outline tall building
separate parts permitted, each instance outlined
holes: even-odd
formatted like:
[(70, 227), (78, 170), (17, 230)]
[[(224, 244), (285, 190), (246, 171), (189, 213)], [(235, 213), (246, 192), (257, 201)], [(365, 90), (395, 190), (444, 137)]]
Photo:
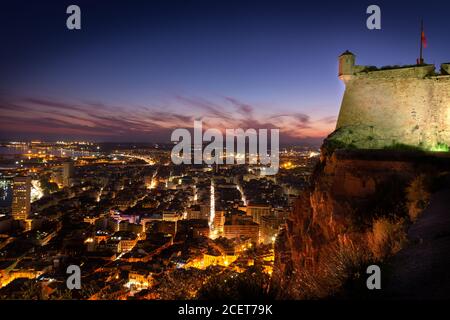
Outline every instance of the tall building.
[(260, 242), (266, 244), (272, 243), (278, 234), (280, 229), (280, 225), (283, 223), (283, 219), (274, 215), (272, 216), (262, 216), (261, 218), (260, 231)]
[(13, 183), (13, 190), (12, 211), (12, 215), (15, 220), (25, 220), (30, 213), (31, 205), (31, 177), (15, 177)]
[(63, 163), (62, 174), (63, 172), (63, 186), (66, 187), (70, 187), (72, 183), (72, 180), (74, 172), (74, 166), (73, 162), (69, 161)]
[(224, 230), (223, 235), (225, 238), (232, 239), (243, 237), (251, 239), (251, 241), (255, 243), (259, 243), (259, 225), (251, 220), (245, 219), (233, 219), (232, 223), (226, 223), (223, 228)]
[(186, 219), (190, 220), (191, 219), (200, 219), (209, 220), (210, 214), (210, 206), (205, 206), (195, 205), (188, 208), (187, 209), (187, 214)]
[(214, 229), (217, 234), (218, 235), (222, 235), (223, 233), (225, 221), (225, 212), (223, 211), (216, 211), (214, 216), (213, 225)]
[(246, 209), (247, 215), (248, 215), (252, 217), (254, 222), (261, 224), (261, 219), (263, 216), (267, 216), (271, 215), (272, 208), (271, 205), (267, 204), (262, 204), (250, 203), (247, 207), (247, 211)]

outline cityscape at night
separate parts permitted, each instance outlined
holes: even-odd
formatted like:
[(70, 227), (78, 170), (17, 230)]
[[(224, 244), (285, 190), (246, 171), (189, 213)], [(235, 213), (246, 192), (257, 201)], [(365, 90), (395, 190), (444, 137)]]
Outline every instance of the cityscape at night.
[(285, 310), (278, 303), (290, 301), (449, 299), (450, 197), (450, 1), (429, 0), (423, 7), (407, 1), (379, 1), (376, 5), (360, 1), (220, 1), (64, 1), (17, 1), (2, 5), (0, 35), (5, 48), (0, 54), (0, 300), (97, 300), (157, 303), (167, 300), (186, 304), (172, 306), (171, 313), (209, 317), (222, 311), (209, 306), (208, 301), (257, 301), (253, 306), (223, 304), (222, 314), (272, 316)]
[[(299, 192), (306, 186), (319, 154), (317, 149), (294, 147), (283, 149), (281, 153), (281, 168), (276, 176), (261, 177), (258, 165), (172, 165), (170, 158), (170, 145), (118, 144), (106, 144), (86, 142), (10, 142), (2, 145), (1, 182), (1, 258), (2, 264), (1, 291), (2, 297), (32, 298), (26, 288), (37, 281), (50, 298), (67, 298), (66, 277), (66, 266), (73, 264), (83, 267), (82, 282), (91, 284), (77, 294), (84, 299), (187, 299), (196, 297), (205, 285), (218, 274), (234, 274), (256, 269), (269, 277), (273, 271), (275, 240)], [(185, 280), (181, 283), (174, 283), (180, 276)]]

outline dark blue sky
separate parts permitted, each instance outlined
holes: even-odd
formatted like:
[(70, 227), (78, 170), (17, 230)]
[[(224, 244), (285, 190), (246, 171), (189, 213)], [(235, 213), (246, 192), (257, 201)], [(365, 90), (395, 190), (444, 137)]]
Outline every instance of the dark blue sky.
[[(190, 127), (194, 118), (203, 119), (208, 126), (269, 128), (280, 127), (283, 140), (294, 142), (316, 141), (333, 130), (344, 88), (337, 78), (337, 56), (347, 49), (357, 54), (357, 63), (377, 66), (415, 63), (418, 54), (420, 17), (424, 18), (428, 47), (425, 51), (425, 62), (439, 64), (450, 60), (450, 1), (320, 1), (170, 1), (71, 1), (16, 1), (1, 8), (0, 35), (2, 43), (0, 54), (0, 138), (17, 139), (33, 138), (44, 139), (83, 138), (102, 141), (166, 141), (174, 127)], [(66, 30), (66, 7), (71, 4), (80, 5), (82, 13), (82, 31)], [(366, 28), (366, 7), (371, 4), (379, 4), (382, 12), (382, 30), (371, 31)]]

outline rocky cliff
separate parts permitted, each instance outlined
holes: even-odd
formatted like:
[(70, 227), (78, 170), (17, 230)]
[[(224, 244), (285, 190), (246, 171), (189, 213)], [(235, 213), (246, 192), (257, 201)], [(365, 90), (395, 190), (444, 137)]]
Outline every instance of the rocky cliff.
[(281, 290), (280, 298), (314, 298), (332, 295), (338, 290), (350, 272), (348, 268), (363, 261), (368, 261), (373, 258), (369, 252), (371, 239), (369, 235), (375, 219), (382, 217), (400, 219), (407, 217), (407, 211), (405, 207), (405, 189), (413, 179), (422, 174), (431, 176), (450, 170), (450, 153), (433, 153), (384, 150), (333, 150), (326, 142), (322, 148), (322, 156), (312, 176), (310, 189), (304, 191), (298, 199), (286, 225), (286, 229), (280, 235), (277, 241), (274, 279)]

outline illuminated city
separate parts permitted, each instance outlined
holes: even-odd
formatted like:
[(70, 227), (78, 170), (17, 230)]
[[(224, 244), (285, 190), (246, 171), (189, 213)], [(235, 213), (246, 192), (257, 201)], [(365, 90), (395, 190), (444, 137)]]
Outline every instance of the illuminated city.
[[(345, 316), (372, 314), (381, 300), (413, 300), (450, 299), (450, 81), (450, 0), (430, 0), (423, 3), (380, 0), (372, 4), (359, 0), (338, 1), (262, 0), (133, 0), (15, 1), (2, 2), (0, 22), (0, 178), (0, 302), (15, 304), (12, 314), (28, 309), (37, 314), (64, 316), (76, 309), (91, 315), (84, 307), (96, 305), (113, 312), (122, 317), (154, 316), (156, 309), (183, 319), (214, 319), (221, 315), (281, 319), (304, 316), (302, 307), (310, 304), (316, 317), (320, 311), (343, 307)], [(53, 311), (53, 300), (63, 300), (72, 305), (61, 313)], [(341, 301), (369, 301), (361, 313)], [(49, 306), (45, 313), (37, 312), (38, 305)], [(321, 307), (331, 301), (333, 308)]]
[[(300, 191), (308, 185), (309, 178), (319, 154), (317, 149), (287, 147), (282, 151), (280, 169), (276, 176), (262, 176), (258, 165), (173, 165), (170, 160), (170, 145), (106, 145), (84, 142), (34, 142), (5, 142), (1, 147), (1, 209), (0, 232), (5, 235), (1, 239), (0, 253), (2, 262), (1, 287), (5, 290), (19, 290), (25, 281), (37, 283), (53, 298), (64, 298), (66, 273), (64, 266), (70, 263), (84, 266), (82, 282), (94, 284), (80, 293), (84, 299), (121, 299), (134, 298), (171, 299), (169, 278), (185, 273), (187, 278), (179, 287), (181, 298), (191, 298), (197, 296), (203, 285), (219, 273), (224, 274), (241, 273), (257, 267), (270, 278), (273, 271), (275, 241)], [(10, 215), (11, 206), (16, 200), (20, 206), (17, 214)]]

